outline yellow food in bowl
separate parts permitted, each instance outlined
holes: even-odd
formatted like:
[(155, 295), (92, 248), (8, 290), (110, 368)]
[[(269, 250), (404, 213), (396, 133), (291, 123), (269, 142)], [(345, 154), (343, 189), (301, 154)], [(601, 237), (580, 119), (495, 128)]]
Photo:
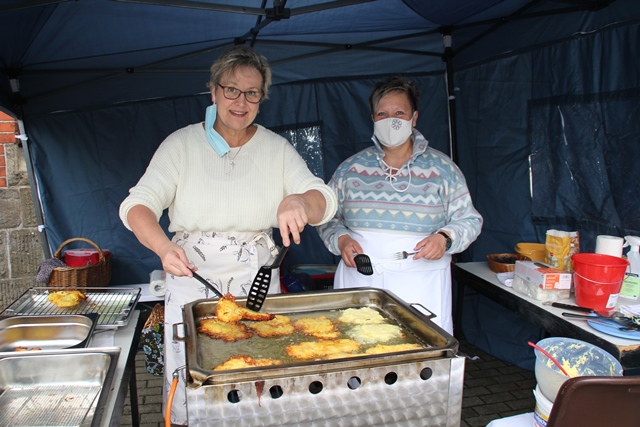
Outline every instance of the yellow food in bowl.
[(534, 261), (538, 261), (545, 262), (546, 258), (546, 245), (542, 243), (533, 243), (521, 242), (516, 245), (515, 250), (518, 254), (524, 255), (530, 258)]

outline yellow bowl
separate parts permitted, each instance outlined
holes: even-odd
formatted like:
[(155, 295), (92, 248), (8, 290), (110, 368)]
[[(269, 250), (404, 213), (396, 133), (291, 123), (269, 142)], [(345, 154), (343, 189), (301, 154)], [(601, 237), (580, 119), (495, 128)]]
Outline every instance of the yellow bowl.
[(533, 243), (521, 242), (516, 245), (515, 250), (518, 254), (524, 255), (530, 258), (534, 261), (546, 262), (546, 245), (542, 243)]
[(500, 253), (502, 254), (491, 254), (487, 255), (487, 261), (490, 269), (496, 273), (509, 272), (513, 272), (515, 267), (515, 260), (532, 260), (528, 257), (520, 254)]

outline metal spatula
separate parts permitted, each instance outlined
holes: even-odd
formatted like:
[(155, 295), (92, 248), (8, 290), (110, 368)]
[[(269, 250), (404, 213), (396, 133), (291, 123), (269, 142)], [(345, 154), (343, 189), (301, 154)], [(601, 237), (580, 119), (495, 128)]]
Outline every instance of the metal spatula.
[(272, 270), (279, 268), (288, 250), (288, 247), (281, 247), (272, 264), (265, 265), (260, 268), (253, 281), (247, 297), (246, 308), (258, 312), (261, 308), (267, 295), (270, 286)]

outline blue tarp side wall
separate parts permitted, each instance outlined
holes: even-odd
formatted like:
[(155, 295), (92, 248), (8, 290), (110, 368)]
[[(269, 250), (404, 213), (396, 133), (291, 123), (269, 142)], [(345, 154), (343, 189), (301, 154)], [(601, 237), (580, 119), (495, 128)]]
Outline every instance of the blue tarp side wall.
[[(64, 240), (73, 237), (86, 237), (113, 254), (113, 284), (146, 283), (152, 270), (161, 268), (157, 256), (137, 242), (133, 234), (124, 228), (118, 216), (119, 205), (144, 172), (156, 148), (169, 133), (188, 124), (204, 120), (204, 109), (210, 102), (209, 93), (194, 97), (150, 101), (86, 111), (32, 117), (26, 124), (31, 143), (32, 154), (41, 187), (41, 194), (48, 235), (54, 252)], [(374, 80), (354, 80), (349, 81), (299, 84), (272, 87), (269, 100), (262, 104), (257, 122), (270, 128), (319, 121), (322, 126), (325, 182), (343, 159), (369, 145), (373, 128), (367, 101)], [(442, 75), (414, 79), (424, 93), (421, 103), (418, 126), (439, 150), (448, 151), (448, 134), (445, 89)], [(333, 264), (337, 261), (325, 248), (314, 229), (307, 227), (302, 245), (291, 249), (287, 264)], [(166, 229), (168, 222), (166, 215), (162, 222)]]
[[(638, 184), (640, 133), (631, 132), (640, 120), (638, 91), (640, 87), (639, 24), (634, 24), (623, 28), (611, 28), (557, 42), (534, 51), (494, 61), (456, 72), (461, 166), (475, 191), (474, 203), (485, 219), (483, 230), (475, 246), (474, 259), (479, 260), (488, 253), (512, 252), (519, 241), (544, 242), (547, 229), (579, 230), (582, 252), (594, 252), (597, 234), (637, 234)], [(557, 180), (538, 175), (533, 178), (534, 196), (543, 198), (561, 188), (565, 191), (557, 198), (570, 206), (582, 203), (582, 211), (592, 213), (588, 221), (569, 221), (553, 196), (547, 201), (555, 207), (544, 217), (534, 217), (529, 185), (529, 156), (536, 145), (546, 144), (552, 133), (553, 113), (568, 104), (590, 109), (597, 120), (585, 122), (580, 114), (565, 114), (565, 128), (555, 130), (554, 136), (573, 149), (573, 157), (592, 155), (582, 150), (601, 150), (610, 163), (605, 165), (592, 164), (581, 172), (594, 175), (599, 168), (605, 174), (593, 183), (626, 179), (628, 186), (636, 189), (635, 197), (619, 198), (626, 190), (620, 186), (609, 188), (602, 186), (598, 198), (609, 199), (608, 210), (592, 209), (589, 200), (572, 199), (574, 191), (586, 177), (574, 169), (562, 170), (566, 179)], [(468, 294), (464, 312), (465, 335), (477, 346), (523, 367), (532, 368), (534, 355), (521, 343), (540, 338), (540, 330), (487, 299)], [(607, 108), (611, 93), (614, 99), (637, 100)], [(616, 221), (628, 212), (635, 212), (636, 220)], [(558, 156), (558, 150), (548, 150), (549, 164)], [(541, 105), (550, 113), (539, 119)], [(571, 127), (580, 131), (567, 131)]]

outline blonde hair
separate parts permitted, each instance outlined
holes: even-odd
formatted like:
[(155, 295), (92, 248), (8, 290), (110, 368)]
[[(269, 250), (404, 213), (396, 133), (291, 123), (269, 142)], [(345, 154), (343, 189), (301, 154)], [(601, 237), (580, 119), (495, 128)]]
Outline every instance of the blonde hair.
[(261, 90), (263, 94), (261, 102), (268, 99), (268, 91), (271, 84), (272, 73), (266, 58), (251, 48), (243, 45), (238, 45), (222, 54), (213, 64), (210, 69), (210, 78), (207, 87), (211, 89), (218, 84), (224, 74), (235, 71), (238, 67), (247, 66), (256, 69), (261, 75), (263, 80)]

